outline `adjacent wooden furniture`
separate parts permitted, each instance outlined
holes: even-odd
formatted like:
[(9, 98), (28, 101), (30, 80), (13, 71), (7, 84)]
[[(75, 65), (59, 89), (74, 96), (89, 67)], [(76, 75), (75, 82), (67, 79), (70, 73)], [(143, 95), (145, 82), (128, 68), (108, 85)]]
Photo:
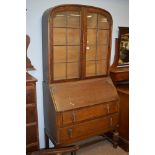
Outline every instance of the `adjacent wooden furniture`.
[(26, 35), (26, 70), (35, 70), (35, 69), (31, 63), (30, 59), (27, 57), (27, 53), (28, 47), (30, 43), (30, 39), (29, 35)]
[(120, 111), (119, 126), (120, 140), (119, 145), (127, 151), (129, 150), (129, 85), (127, 84), (120, 84), (117, 86), (117, 90), (120, 97)]
[[(119, 109), (120, 107), (119, 116), (119, 146), (123, 148), (126, 151), (130, 150), (129, 149), (129, 81), (126, 80), (125, 82), (123, 79), (123, 75), (125, 80), (128, 76), (125, 75), (129, 73), (127, 72), (126, 74), (126, 72), (124, 73), (123, 71), (119, 73), (116, 70), (116, 74), (113, 70), (111, 74), (112, 76), (117, 89), (119, 97), (120, 97), (120, 104)], [(116, 78), (116, 82), (115, 80)]]
[(43, 86), (44, 110), (46, 142), (48, 143), (48, 137), (50, 138), (56, 147), (60, 147), (72, 144), (90, 137), (97, 135), (101, 135), (111, 130), (114, 134), (113, 139), (115, 148), (117, 145), (118, 133), (117, 131), (118, 127), (119, 105), (119, 98), (115, 87), (109, 75), (109, 70), (111, 46), (112, 20), (110, 13), (103, 9), (90, 6), (80, 5), (61, 5), (48, 10), (44, 14), (42, 19), (43, 53)]
[(70, 146), (57, 149), (56, 148), (54, 149), (44, 149), (30, 153), (27, 153), (27, 155), (61, 155), (65, 153), (71, 153), (71, 155), (76, 155), (76, 151), (80, 148), (79, 147), (75, 145), (76, 146)]
[(30, 74), (26, 73), (26, 152), (35, 151), (39, 149), (39, 145), (38, 132), (38, 120), (37, 115), (36, 98), (36, 82), (37, 80), (33, 77)]
[(113, 81), (117, 86), (118, 82), (125, 81), (129, 81), (129, 67), (128, 66), (126, 67), (121, 67), (111, 68), (110, 70), (110, 74)]
[(127, 66), (125, 67), (129, 66), (129, 27), (119, 27), (118, 39), (117, 37), (115, 40), (115, 54), (113, 63), (111, 67), (113, 68), (122, 67)]
[(120, 98), (120, 104), (119, 123), (119, 146), (121, 146), (124, 150), (128, 151), (129, 149), (129, 46), (128, 48), (129, 40), (129, 28), (127, 27), (119, 27), (119, 34), (117, 39), (116, 37), (115, 54), (114, 61), (110, 69), (110, 74), (112, 79), (114, 83), (117, 88), (118, 93)]

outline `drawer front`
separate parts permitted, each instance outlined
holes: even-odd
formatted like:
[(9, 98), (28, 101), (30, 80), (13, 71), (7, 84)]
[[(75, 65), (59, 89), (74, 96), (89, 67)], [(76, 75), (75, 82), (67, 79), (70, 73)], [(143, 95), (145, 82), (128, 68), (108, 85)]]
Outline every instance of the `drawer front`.
[(78, 138), (81, 139), (81, 137), (89, 137), (89, 135), (95, 135), (103, 133), (116, 126), (118, 122), (118, 114), (113, 114), (115, 115), (100, 118), (93, 120), (88, 121), (83, 123), (78, 124), (68, 127), (60, 128), (59, 131), (60, 143), (62, 143), (67, 140), (72, 140), (76, 139), (77, 140)]
[(115, 102), (110, 102), (107, 104), (102, 104), (89, 107), (79, 109), (72, 111), (63, 112), (62, 117), (63, 117), (62, 121), (63, 126), (64, 126), (80, 122), (96, 118), (108, 115), (108, 114), (112, 114), (113, 113), (118, 112), (118, 104)]
[(27, 104), (32, 103), (36, 102), (35, 101), (35, 87), (32, 83), (32, 85), (28, 85), (26, 88), (26, 102)]
[(36, 108), (35, 104), (31, 104), (31, 105), (26, 107), (26, 123), (30, 123), (38, 121), (36, 119), (37, 116), (36, 115)]
[(37, 125), (30, 125), (32, 126), (27, 126), (26, 129), (26, 142), (27, 146), (28, 144), (37, 142), (38, 138), (37, 140), (37, 133), (36, 135), (37, 131)]
[(115, 81), (129, 80), (129, 72), (119, 72), (121, 73), (116, 73), (115, 76)]
[(108, 114), (110, 114), (115, 113), (119, 111), (119, 107), (118, 102), (114, 102), (116, 103), (112, 102), (108, 104)]
[(33, 143), (26, 145), (26, 152), (30, 152), (37, 151), (39, 150), (39, 146), (38, 142), (34, 142), (36, 143)]

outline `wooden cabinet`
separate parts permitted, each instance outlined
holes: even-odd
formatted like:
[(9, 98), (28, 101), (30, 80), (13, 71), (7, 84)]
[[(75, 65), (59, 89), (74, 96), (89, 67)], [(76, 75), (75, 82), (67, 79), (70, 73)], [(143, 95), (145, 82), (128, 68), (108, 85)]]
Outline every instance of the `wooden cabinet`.
[(129, 143), (129, 85), (118, 85), (117, 88), (118, 93), (120, 97), (120, 114), (119, 125), (120, 141), (120, 146), (126, 150), (128, 151), (129, 149), (129, 145), (128, 147)]
[(112, 79), (116, 86), (120, 99), (120, 104), (119, 123), (119, 146), (123, 148), (124, 150), (128, 151), (129, 149), (129, 45), (129, 28), (127, 27), (119, 27), (119, 33), (118, 38), (116, 38), (115, 54), (114, 61), (110, 69), (110, 74)]
[(108, 131), (117, 131), (118, 124), (119, 104), (119, 98), (115, 87), (112, 82), (111, 78), (109, 76), (109, 70), (111, 47), (112, 19), (110, 13), (103, 9), (90, 6), (80, 5), (62, 5), (50, 9), (45, 12), (42, 19), (43, 53), (43, 91), (44, 101), (45, 129), (46, 133), (55, 145), (66, 145), (97, 135), (103, 134)]
[(38, 81), (27, 73), (26, 76), (26, 152), (35, 151), (39, 149), (39, 145), (38, 132), (38, 122), (37, 115), (36, 98), (36, 81)]
[(112, 79), (115, 84), (117, 85), (117, 82), (125, 81), (129, 81), (129, 67), (124, 67), (120, 68), (111, 68), (110, 73)]

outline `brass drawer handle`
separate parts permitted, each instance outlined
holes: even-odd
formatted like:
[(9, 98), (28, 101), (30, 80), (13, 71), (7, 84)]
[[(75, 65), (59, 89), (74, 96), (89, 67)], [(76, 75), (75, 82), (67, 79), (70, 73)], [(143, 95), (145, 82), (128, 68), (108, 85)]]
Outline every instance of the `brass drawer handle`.
[(69, 128), (68, 131), (68, 135), (71, 139), (73, 135), (73, 129)]
[(109, 104), (107, 104), (107, 109), (109, 115), (110, 110), (109, 109)]
[(75, 112), (73, 110), (72, 115), (72, 122), (75, 122), (76, 120)]
[(113, 124), (113, 120), (111, 116), (110, 118), (110, 126), (114, 125)]

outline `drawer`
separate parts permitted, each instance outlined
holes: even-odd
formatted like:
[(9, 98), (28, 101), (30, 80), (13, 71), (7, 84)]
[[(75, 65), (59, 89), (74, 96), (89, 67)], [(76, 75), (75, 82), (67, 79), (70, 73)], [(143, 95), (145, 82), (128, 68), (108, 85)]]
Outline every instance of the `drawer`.
[(35, 104), (31, 104), (27, 106), (26, 107), (26, 123), (30, 123), (38, 121), (35, 119), (37, 118), (36, 113), (36, 108)]
[(37, 142), (37, 124), (32, 125), (28, 126), (26, 128), (26, 144), (28, 144), (32, 143)]
[(115, 102), (110, 102), (107, 104), (101, 104), (89, 107), (87, 107), (75, 110), (65, 112), (64, 111), (62, 115), (63, 119), (62, 117), (62, 122), (63, 126), (64, 126), (80, 122), (96, 118), (108, 115), (108, 114), (112, 114), (113, 113), (118, 112), (118, 104)]
[(129, 72), (118, 72), (120, 73), (116, 73), (115, 76), (115, 81), (129, 80)]
[(26, 103), (29, 104), (30, 103), (34, 103), (35, 101), (35, 94), (36, 96), (35, 91), (35, 86), (33, 85), (28, 85), (26, 88)]
[(118, 121), (118, 114), (113, 114), (115, 115), (104, 117), (103, 117), (78, 124), (68, 127), (60, 128), (59, 131), (60, 143), (62, 143), (67, 140), (81, 139), (81, 137), (89, 137), (89, 135), (93, 136), (94, 135), (100, 134), (106, 132), (113, 127), (115, 127), (117, 125)]
[(36, 143), (33, 143), (26, 145), (26, 152), (30, 152), (37, 151), (39, 150), (39, 146), (38, 142), (34, 142)]
[(110, 114), (115, 113), (119, 111), (119, 106), (118, 102), (114, 102), (116, 103), (112, 102), (108, 104), (108, 114)]

